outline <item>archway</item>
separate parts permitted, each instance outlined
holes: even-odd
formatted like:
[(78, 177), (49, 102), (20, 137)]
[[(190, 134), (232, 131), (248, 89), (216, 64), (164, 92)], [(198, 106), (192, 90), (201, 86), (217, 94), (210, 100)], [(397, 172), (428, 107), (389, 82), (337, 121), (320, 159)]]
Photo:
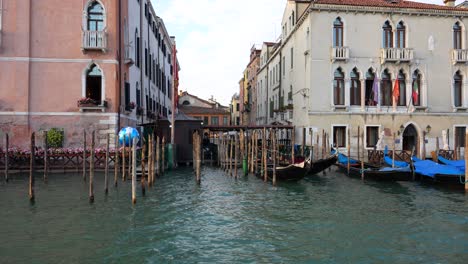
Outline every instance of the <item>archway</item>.
[(410, 124), (404, 129), (402, 140), (403, 138), (403, 150), (408, 151), (412, 151), (414, 148), (415, 152), (414, 155), (417, 155), (418, 151), (418, 133), (414, 125)]

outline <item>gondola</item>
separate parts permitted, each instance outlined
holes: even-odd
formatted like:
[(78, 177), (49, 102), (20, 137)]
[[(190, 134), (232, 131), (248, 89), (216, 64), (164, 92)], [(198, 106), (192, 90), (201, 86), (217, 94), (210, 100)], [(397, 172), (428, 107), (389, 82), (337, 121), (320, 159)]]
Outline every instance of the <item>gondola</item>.
[(317, 174), (325, 170), (330, 167), (337, 162), (338, 158), (338, 154), (334, 154), (329, 157), (325, 159), (321, 159), (313, 162), (311, 162), (310, 169), (308, 173), (308, 175), (312, 175)]
[(431, 182), (460, 187), (464, 187), (465, 176), (465, 172), (454, 166), (441, 164), (434, 162), (431, 160), (421, 160), (415, 157), (412, 157), (416, 175), (420, 176), (422, 180), (430, 181)]
[[(364, 179), (370, 179), (378, 181), (407, 181), (412, 180), (413, 176), (410, 166), (400, 168), (382, 167), (374, 165), (368, 163), (364, 163), (364, 169), (362, 170), (360, 161), (352, 159), (350, 159), (350, 163), (349, 176), (361, 178), (361, 171), (364, 175)], [(339, 154), (338, 161), (336, 164), (340, 170), (346, 174), (348, 174), (348, 157), (342, 154)]]
[[(288, 166), (277, 166), (276, 169), (276, 177), (277, 181), (298, 181), (302, 179), (306, 176), (309, 169), (309, 164), (307, 160), (299, 163), (287, 165)], [(268, 176), (271, 181), (273, 177), (273, 167), (269, 165), (268, 170)]]
[[(298, 163), (281, 166), (276, 166), (276, 181), (298, 181), (302, 179), (306, 176), (309, 169), (309, 161), (303, 161)], [(267, 175), (270, 180), (274, 179), (273, 178), (273, 165), (268, 163), (267, 171)], [(264, 176), (262, 168), (261, 170), (257, 172), (256, 176), (262, 179)]]
[(462, 171), (465, 171), (466, 167), (466, 163), (465, 160), (450, 160), (443, 158), (445, 157), (439, 156), (438, 155), (438, 159), (440, 163), (447, 165), (453, 166), (457, 168)]

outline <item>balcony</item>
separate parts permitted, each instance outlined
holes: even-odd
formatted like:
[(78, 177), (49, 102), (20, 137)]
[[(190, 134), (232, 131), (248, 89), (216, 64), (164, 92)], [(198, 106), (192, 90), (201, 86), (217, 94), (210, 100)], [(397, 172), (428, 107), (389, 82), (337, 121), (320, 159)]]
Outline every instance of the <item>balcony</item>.
[(452, 60), (453, 64), (461, 63), (465, 63), (468, 62), (468, 49), (456, 49), (452, 50)]
[(82, 50), (101, 50), (105, 52), (107, 48), (107, 35), (105, 31), (91, 31), (85, 30), (87, 31), (83, 31), (83, 37)]
[(410, 62), (413, 60), (414, 56), (414, 50), (411, 48), (384, 48), (382, 49), (381, 50), (381, 63), (390, 62), (400, 63), (403, 62)]
[(331, 58), (332, 62), (337, 61), (347, 61), (349, 58), (349, 48), (347, 47), (332, 47), (331, 50)]

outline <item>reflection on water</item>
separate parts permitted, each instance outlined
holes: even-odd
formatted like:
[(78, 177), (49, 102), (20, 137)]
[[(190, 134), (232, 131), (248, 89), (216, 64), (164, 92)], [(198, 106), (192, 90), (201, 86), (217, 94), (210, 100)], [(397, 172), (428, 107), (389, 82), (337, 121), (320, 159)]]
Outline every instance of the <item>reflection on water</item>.
[(130, 182), (120, 183), (117, 189), (112, 187), (108, 197), (104, 196), (103, 175), (97, 175), (95, 204), (88, 204), (88, 187), (82, 180), (80, 174), (51, 175), (47, 185), (37, 180), (35, 205), (30, 205), (27, 198), (27, 178), (18, 176), (8, 184), (0, 183), (0, 263), (7, 263), (193, 263), (308, 263), (312, 262), (333, 263), (421, 263), (462, 263), (468, 259), (468, 197), (462, 193), (438, 189), (411, 182), (383, 183), (351, 179), (331, 170), (325, 175), (311, 176), (297, 183), (280, 183), (275, 187), (252, 176), (236, 180), (215, 169), (204, 168), (202, 185), (196, 186), (191, 170), (179, 170), (157, 180), (156, 186), (148, 191), (146, 197), (138, 196), (136, 206), (131, 205)]

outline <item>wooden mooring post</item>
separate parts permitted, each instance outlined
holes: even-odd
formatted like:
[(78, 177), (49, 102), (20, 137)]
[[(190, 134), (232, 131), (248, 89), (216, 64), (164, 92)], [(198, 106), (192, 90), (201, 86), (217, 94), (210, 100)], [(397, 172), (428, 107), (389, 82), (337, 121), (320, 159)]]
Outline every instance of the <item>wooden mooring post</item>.
[[(131, 147), (129, 151), (128, 164), (128, 174), (129, 176), (132, 175), (133, 158), (133, 155), (131, 155), (132, 151), (132, 149)], [(131, 135), (128, 135), (129, 140), (130, 142), (130, 146), (134, 146), (131, 144), (133, 143), (132, 140)]]
[(9, 147), (9, 135), (10, 134), (6, 133), (5, 138), (5, 167), (4, 174), (6, 183), (7, 182), (9, 181)]
[(141, 162), (141, 180), (140, 180), (142, 196), (145, 196), (146, 192), (145, 188), (146, 182), (146, 168), (145, 164), (146, 160), (146, 143), (144, 137), (142, 139), (142, 143)]
[(136, 204), (136, 187), (137, 183), (136, 170), (136, 161), (137, 153), (136, 149), (137, 141), (136, 137), (134, 137), (131, 145), (132, 149), (132, 162), (133, 162), (132, 166), (128, 166), (132, 168), (132, 203), (135, 204)]
[(235, 178), (238, 178), (238, 165), (239, 147), (239, 138), (237, 134), (234, 137), (234, 164)]
[(95, 131), (92, 131), (91, 138), (90, 160), (90, 165), (89, 184), (89, 202), (92, 203), (94, 202), (94, 166), (95, 146)]
[(357, 146), (357, 159), (358, 161), (362, 160), (360, 158), (360, 126), (358, 126), (357, 143), (358, 141)]
[[(160, 156), (160, 138), (158, 135), (156, 138), (156, 176), (160, 176), (161, 175)], [(193, 142), (192, 140), (193, 144), (195, 144), (194, 141)]]
[(392, 150), (392, 168), (395, 168), (395, 147), (396, 133), (393, 133), (393, 142), (392, 147), (393, 145)]
[(468, 130), (465, 136), (465, 167), (465, 192), (468, 192), (468, 166), (466, 166), (467, 163), (468, 165)]
[(114, 186), (116, 187), (118, 186), (118, 182), (119, 164), (120, 155), (119, 154), (119, 141), (118, 136), (119, 135), (115, 136), (115, 145), (114, 162)]
[(276, 175), (277, 155), (277, 148), (276, 135), (276, 131), (274, 128), (271, 132), (272, 149), (273, 167), (272, 184), (275, 185), (276, 185), (276, 180), (277, 182)]
[(166, 141), (165, 137), (162, 138), (161, 155), (161, 167), (162, 165), (161, 171), (162, 175), (164, 175), (166, 167), (165, 152)]
[(291, 161), (293, 165), (295, 162), (295, 127), (292, 128), (291, 141)]
[[(302, 136), (302, 143), (301, 156), (304, 157), (305, 155), (306, 138), (306, 127), (303, 127)], [(276, 134), (275, 136), (275, 141), (276, 139)]]
[(34, 190), (35, 180), (34, 175), (35, 155), (35, 135), (34, 131), (31, 135), (30, 148), (30, 163), (29, 182), (29, 199), (32, 204), (35, 200), (35, 194)]
[(47, 182), (48, 176), (48, 146), (47, 131), (43, 131), (44, 143), (44, 165), (43, 178), (44, 182)]
[(267, 132), (265, 127), (263, 130), (263, 151), (262, 149), (263, 157), (263, 164), (264, 182), (267, 182), (268, 178), (268, 172), (267, 170), (268, 166), (267, 161), (268, 163), (267, 143)]
[(350, 173), (350, 161), (351, 157), (350, 150), (350, 128), (348, 128), (347, 131), (347, 136), (348, 134), (347, 141), (347, 154), (348, 158), (347, 163), (347, 174), (349, 177)]
[(109, 134), (106, 134), (106, 149), (105, 166), (105, 184), (104, 191), (107, 196), (108, 193), (108, 189), (109, 165), (109, 146), (110, 142)]
[(362, 144), (362, 151), (363, 149), (361, 164), (361, 180), (364, 180), (364, 162), (365, 152), (364, 154), (365, 148), (364, 135), (364, 131), (363, 131), (361, 140)]
[(201, 162), (202, 158), (201, 157), (202, 153), (201, 149), (202, 141), (202, 134), (197, 131), (196, 136), (196, 157), (197, 155), (196, 162), (196, 180), (197, 184), (200, 184), (201, 182)]
[(148, 165), (147, 163), (148, 171), (148, 188), (152, 186), (153, 176), (152, 171), (153, 173), (153, 134), (150, 134), (148, 137)]
[(122, 181), (126, 181), (126, 135), (124, 135), (123, 140), (122, 157)]
[(83, 177), (83, 181), (86, 181), (86, 163), (87, 159), (86, 142), (86, 130), (84, 130), (83, 133)]

